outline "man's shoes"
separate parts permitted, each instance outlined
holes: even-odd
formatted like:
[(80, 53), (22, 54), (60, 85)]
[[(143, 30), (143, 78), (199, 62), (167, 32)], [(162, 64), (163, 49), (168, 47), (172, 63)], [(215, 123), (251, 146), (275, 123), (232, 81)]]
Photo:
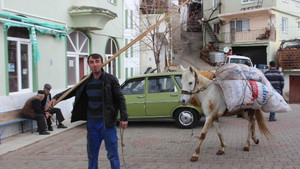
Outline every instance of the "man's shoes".
[(53, 131), (53, 127), (51, 126), (49, 126), (48, 129), (48, 131)]
[(62, 124), (60, 124), (56, 127), (59, 128), (66, 128), (68, 127)]
[(274, 118), (269, 118), (269, 121), (276, 121), (276, 119)]
[(50, 133), (46, 131), (41, 131), (43, 132), (39, 132), (39, 135), (49, 135)]

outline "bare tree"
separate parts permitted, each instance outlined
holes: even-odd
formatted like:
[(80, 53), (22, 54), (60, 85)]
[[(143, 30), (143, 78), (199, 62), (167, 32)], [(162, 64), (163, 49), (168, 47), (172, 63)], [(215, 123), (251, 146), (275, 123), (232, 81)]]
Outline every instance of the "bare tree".
[[(174, 48), (178, 50), (175, 50), (175, 52), (180, 50), (183, 46), (190, 43), (190, 39), (186, 38), (180, 41), (176, 40), (177, 41), (172, 41), (172, 34), (180, 32), (181, 31), (174, 31), (181, 28), (183, 23), (174, 24), (173, 21), (177, 19), (178, 21), (180, 16), (179, 14), (174, 16), (173, 15), (173, 19), (169, 18), (167, 19), (160, 25), (154, 29), (146, 36), (140, 41), (141, 52), (151, 52), (154, 58), (155, 63), (157, 72), (161, 72), (167, 69), (172, 58), (172, 53)], [(141, 0), (140, 7), (140, 15), (141, 19), (138, 27), (141, 33), (148, 29), (166, 15), (168, 12), (172, 10), (166, 0)], [(195, 17), (190, 15), (189, 18), (193, 18)], [(187, 19), (186, 22), (190, 22)]]
[[(148, 36), (145, 36), (145, 38), (141, 40), (141, 48), (145, 51), (149, 51), (150, 49), (153, 53), (153, 55), (157, 70), (157, 72), (161, 72), (161, 68), (165, 65), (161, 65), (161, 55), (164, 55), (163, 50), (164, 49), (165, 51), (168, 45), (169, 30), (168, 21), (166, 20), (167, 21), (163, 23), (151, 31)], [(164, 1), (160, 0), (142, 0), (140, 8), (140, 18), (141, 16), (140, 24), (141, 32), (148, 29), (162, 18), (166, 15), (165, 14), (168, 10), (168, 6)]]

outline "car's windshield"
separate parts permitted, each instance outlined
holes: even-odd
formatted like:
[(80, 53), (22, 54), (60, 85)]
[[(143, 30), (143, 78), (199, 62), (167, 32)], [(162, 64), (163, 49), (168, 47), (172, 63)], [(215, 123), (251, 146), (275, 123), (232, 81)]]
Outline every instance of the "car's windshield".
[(231, 58), (230, 63), (237, 63), (244, 64), (248, 61), (250, 61), (248, 59), (236, 58)]

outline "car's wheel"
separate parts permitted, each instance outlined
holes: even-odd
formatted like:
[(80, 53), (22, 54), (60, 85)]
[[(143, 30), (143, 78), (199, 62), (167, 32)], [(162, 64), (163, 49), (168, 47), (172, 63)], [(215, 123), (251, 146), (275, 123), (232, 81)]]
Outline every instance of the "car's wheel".
[(183, 108), (175, 111), (174, 116), (176, 124), (179, 128), (192, 128), (196, 126), (199, 122), (199, 117), (198, 113), (194, 110), (189, 108)]

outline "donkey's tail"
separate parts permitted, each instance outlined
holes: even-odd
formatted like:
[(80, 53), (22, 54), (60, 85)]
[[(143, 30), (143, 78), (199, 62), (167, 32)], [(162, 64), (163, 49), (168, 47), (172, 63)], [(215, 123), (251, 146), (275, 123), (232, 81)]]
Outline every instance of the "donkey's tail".
[(273, 137), (273, 136), (270, 131), (267, 127), (264, 119), (262, 111), (260, 109), (256, 109), (258, 110), (255, 110), (255, 117), (258, 124), (259, 129), (262, 134), (268, 139)]

